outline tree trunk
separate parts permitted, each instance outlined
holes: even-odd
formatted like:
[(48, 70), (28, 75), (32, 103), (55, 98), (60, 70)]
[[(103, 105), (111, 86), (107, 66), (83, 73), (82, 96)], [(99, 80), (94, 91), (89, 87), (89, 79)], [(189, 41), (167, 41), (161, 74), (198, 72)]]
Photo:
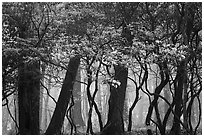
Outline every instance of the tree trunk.
[(65, 77), (61, 90), (53, 115), (51, 119), (51, 121), (49, 125), (45, 134), (49, 135), (56, 134), (60, 134), (61, 130), (64, 120), (65, 115), (72, 92), (74, 83), (77, 73), (78, 68), (80, 63), (80, 59), (77, 55), (76, 57), (71, 58), (69, 62), (68, 69), (66, 73)]
[(184, 63), (186, 62), (182, 61), (178, 67), (177, 74), (178, 81), (177, 79), (177, 84), (175, 84), (176, 88), (175, 86), (175, 112), (174, 116), (173, 125), (171, 131), (172, 134), (179, 135), (181, 132), (180, 122), (180, 118), (182, 114), (181, 110), (182, 106), (182, 102), (183, 86), (184, 81), (183, 83), (184, 74), (183, 76), (184, 68)]
[(124, 132), (123, 116), (123, 112), (124, 106), (125, 97), (127, 82), (128, 72), (127, 68), (123, 67), (124, 66), (116, 65), (118, 66), (114, 66), (115, 70), (115, 80), (116, 80), (120, 81), (121, 85), (118, 87), (117, 88), (111, 85), (109, 103), (109, 107), (108, 120), (102, 131), (102, 134), (106, 135), (123, 134)]
[(35, 61), (31, 64), (23, 64), (23, 65), (19, 67), (19, 71), (18, 73), (19, 77), (18, 82), (18, 95), (19, 115), (19, 133), (23, 135), (28, 134), (32, 135), (36, 135), (39, 134), (39, 114), (40, 88), (40, 76), (39, 78), (40, 66), (39, 61)]

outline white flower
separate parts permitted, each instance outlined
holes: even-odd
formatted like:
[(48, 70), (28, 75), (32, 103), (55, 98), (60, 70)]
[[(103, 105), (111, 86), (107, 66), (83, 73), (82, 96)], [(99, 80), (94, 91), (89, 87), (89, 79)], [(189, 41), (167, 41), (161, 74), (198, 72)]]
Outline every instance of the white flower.
[(111, 85), (115, 87), (116, 88), (118, 88), (121, 84), (121, 82), (117, 80), (112, 80), (112, 81)]

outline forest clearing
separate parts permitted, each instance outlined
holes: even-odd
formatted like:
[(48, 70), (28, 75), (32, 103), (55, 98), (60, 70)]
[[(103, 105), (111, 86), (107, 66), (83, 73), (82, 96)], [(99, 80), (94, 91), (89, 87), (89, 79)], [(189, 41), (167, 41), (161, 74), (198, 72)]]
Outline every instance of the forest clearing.
[(202, 16), (202, 2), (197, 2), (2, 2), (2, 135), (9, 135), (185, 135), (202, 135), (202, 130)]

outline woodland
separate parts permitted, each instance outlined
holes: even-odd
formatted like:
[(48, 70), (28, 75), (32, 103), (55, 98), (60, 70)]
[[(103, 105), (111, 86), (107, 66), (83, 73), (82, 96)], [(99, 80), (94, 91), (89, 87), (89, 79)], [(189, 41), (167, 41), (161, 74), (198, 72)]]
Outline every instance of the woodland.
[(2, 2), (2, 135), (9, 135), (132, 135), (195, 135), (202, 134), (202, 42), (202, 2), (196, 2), (82, 2)]

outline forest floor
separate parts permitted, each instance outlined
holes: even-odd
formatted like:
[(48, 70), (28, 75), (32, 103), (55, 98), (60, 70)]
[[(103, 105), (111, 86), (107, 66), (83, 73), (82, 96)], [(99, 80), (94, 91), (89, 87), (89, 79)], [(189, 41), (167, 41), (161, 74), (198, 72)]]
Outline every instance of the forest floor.
[[(138, 131), (125, 132), (125, 135), (147, 135), (147, 130), (136, 130)], [(199, 129), (198, 130), (196, 135), (202, 135), (202, 128), (201, 128)], [(181, 135), (188, 135), (183, 129), (181, 132)], [(158, 130), (157, 132), (155, 132), (157, 131), (153, 131), (153, 135), (160, 135)], [(171, 132), (169, 131), (166, 132), (169, 133)], [(171, 134), (167, 134), (169, 135)]]
[[(149, 135), (147, 133), (147, 129), (145, 128), (137, 128), (139, 129), (129, 132), (126, 131), (124, 134), (125, 135)], [(197, 134), (195, 135), (202, 135), (202, 128), (200, 128), (197, 130)], [(159, 130), (155, 131), (156, 130), (152, 130), (154, 136), (155, 135), (160, 135)], [(78, 132), (77, 135), (87, 135), (83, 132), (86, 132), (84, 131), (82, 132)], [(188, 135), (183, 129), (181, 132), (181, 135)], [(168, 133), (170, 133), (170, 129), (168, 129), (167, 134), (167, 135), (171, 135)], [(101, 133), (96, 133), (97, 135)]]

